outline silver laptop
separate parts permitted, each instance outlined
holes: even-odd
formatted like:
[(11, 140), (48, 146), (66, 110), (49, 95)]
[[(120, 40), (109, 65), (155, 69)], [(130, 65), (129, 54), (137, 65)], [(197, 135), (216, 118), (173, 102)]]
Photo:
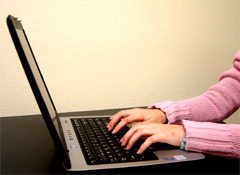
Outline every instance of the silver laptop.
[(21, 23), (18, 19), (10, 15), (7, 18), (7, 25), (24, 70), (37, 102), (48, 129), (55, 144), (58, 153), (62, 159), (63, 165), (68, 171), (78, 171), (102, 169), (143, 166), (160, 164), (173, 163), (203, 159), (204, 155), (200, 153), (191, 152), (187, 152), (179, 148), (164, 144), (154, 144), (141, 155), (137, 154), (136, 152), (141, 142), (135, 144), (131, 150), (127, 150), (119, 144), (119, 141), (123, 135), (127, 132), (128, 128), (124, 128), (118, 133), (114, 135), (110, 132), (108, 132), (106, 126), (108, 123), (110, 116), (95, 116), (97, 117), (81, 116), (78, 117), (74, 116), (59, 117), (41, 73), (25, 32)]

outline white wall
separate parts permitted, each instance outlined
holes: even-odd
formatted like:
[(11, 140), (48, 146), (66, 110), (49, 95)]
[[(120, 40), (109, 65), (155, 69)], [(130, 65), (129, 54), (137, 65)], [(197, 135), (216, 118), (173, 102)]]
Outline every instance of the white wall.
[(58, 111), (63, 112), (141, 106), (145, 106), (165, 100), (179, 100), (192, 97), (201, 94), (218, 81), (219, 75), (230, 68), (234, 55), (240, 47), (239, 17), (239, 0), (87, 0), (1, 0), (0, 11), (0, 33), (1, 37), (0, 48), (1, 57), (0, 62), (0, 116), (9, 116), (35, 114), (40, 113), (25, 76), (8, 31), (5, 20), (9, 13), (21, 19), (42, 72)]

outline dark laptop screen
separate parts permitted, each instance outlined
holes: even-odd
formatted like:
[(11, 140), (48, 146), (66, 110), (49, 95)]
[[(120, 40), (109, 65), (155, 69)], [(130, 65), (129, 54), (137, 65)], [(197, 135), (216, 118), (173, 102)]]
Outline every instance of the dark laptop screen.
[(59, 133), (59, 130), (56, 116), (57, 116), (53, 105), (45, 85), (42, 79), (42, 77), (40, 73), (34, 58), (32, 53), (30, 49), (27, 41), (25, 36), (23, 32), (23, 30), (17, 29), (16, 30), (17, 34), (19, 38), (21, 44), (26, 57), (31, 70), (33, 75), (35, 79), (40, 92), (45, 103), (49, 114), (50, 114), (51, 117), (53, 122), (54, 122), (55, 127)]
[(46, 105), (49, 113), (52, 118), (52, 119), (56, 118), (56, 113), (51, 101), (49, 97), (49, 95), (47, 91), (41, 76), (32, 54), (27, 42), (24, 34), (22, 30), (17, 29), (16, 31), (18, 35), (23, 49), (26, 57), (35, 79), (40, 91)]
[(8, 27), (16, 49), (27, 77), (41, 112), (47, 126), (55, 144), (57, 149), (62, 156), (64, 164), (65, 164), (66, 168), (70, 168), (71, 166), (65, 141), (63, 137), (63, 133), (61, 127), (60, 121), (53, 103), (39, 68), (33, 53), (22, 25), (20, 21), (16, 18), (10, 15), (7, 18)]

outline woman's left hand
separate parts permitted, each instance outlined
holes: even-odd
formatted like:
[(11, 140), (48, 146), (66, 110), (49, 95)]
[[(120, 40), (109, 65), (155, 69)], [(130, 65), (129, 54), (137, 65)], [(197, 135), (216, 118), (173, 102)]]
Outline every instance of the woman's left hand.
[(147, 137), (147, 138), (136, 153), (140, 154), (142, 153), (152, 144), (157, 142), (166, 143), (176, 146), (181, 146), (181, 144), (185, 136), (185, 132), (184, 126), (180, 125), (161, 124), (159, 123), (144, 123), (140, 122), (135, 124), (134, 124), (129, 131), (125, 134), (121, 140), (123, 146), (127, 145), (126, 149), (130, 150), (134, 143), (142, 137)]

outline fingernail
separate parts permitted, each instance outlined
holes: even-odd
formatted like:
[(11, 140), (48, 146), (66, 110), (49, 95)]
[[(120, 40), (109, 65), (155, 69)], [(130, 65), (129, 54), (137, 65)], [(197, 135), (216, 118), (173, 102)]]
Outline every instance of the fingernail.
[(141, 150), (139, 150), (138, 149), (137, 154), (142, 154)]
[(130, 145), (127, 145), (126, 149), (129, 150), (130, 150)]

